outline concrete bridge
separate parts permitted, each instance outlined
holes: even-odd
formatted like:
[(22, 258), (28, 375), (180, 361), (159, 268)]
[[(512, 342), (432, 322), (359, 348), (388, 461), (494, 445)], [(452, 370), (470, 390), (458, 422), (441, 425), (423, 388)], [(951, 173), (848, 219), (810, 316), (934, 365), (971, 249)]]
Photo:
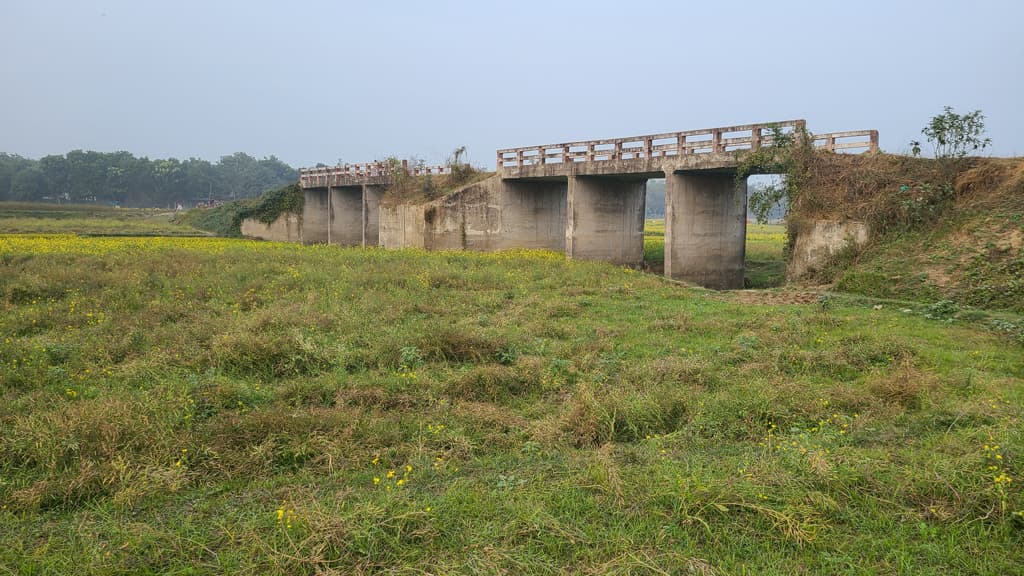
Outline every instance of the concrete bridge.
[[(380, 162), (360, 164), (348, 164), (332, 167), (320, 167), (300, 170), (300, 185), (304, 192), (304, 205), (302, 217), (303, 242), (336, 244), (343, 246), (379, 246), (379, 208), (381, 196), (393, 180), (394, 172), (399, 167)], [(443, 166), (409, 166), (408, 161), (401, 161), (401, 171), (414, 176), (445, 173), (447, 168)]]
[[(573, 142), (498, 150), (495, 176), (425, 205), (381, 207), (380, 197), (393, 175), (379, 164), (357, 168), (335, 167), (300, 171), (306, 195), (303, 216), (303, 241), (353, 245), (414, 246), (429, 249), (469, 249), (542, 248), (567, 252), (568, 257), (634, 265), (642, 262), (647, 179), (666, 179), (665, 275), (707, 287), (725, 289), (743, 287), (746, 221), (746, 182), (735, 179), (737, 170), (749, 152), (771, 144), (774, 133), (803, 137), (806, 122), (797, 120), (621, 138)], [(878, 131), (866, 130), (814, 135), (814, 145), (827, 150), (878, 151)], [(420, 173), (444, 173), (437, 166)]]

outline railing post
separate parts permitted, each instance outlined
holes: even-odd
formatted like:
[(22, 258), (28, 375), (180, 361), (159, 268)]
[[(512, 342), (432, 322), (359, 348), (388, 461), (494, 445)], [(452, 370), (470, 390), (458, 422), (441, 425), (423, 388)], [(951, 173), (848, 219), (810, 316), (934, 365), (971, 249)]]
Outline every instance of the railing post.
[(504, 154), (502, 152), (498, 152), (497, 155), (496, 167), (498, 170), (502, 169), (504, 164), (503, 159)]
[(588, 144), (587, 156), (587, 160), (590, 161), (594, 161), (595, 157), (595, 146), (592, 142)]
[(517, 166), (520, 168), (524, 167), (523, 166), (523, 152), (521, 149), (516, 151), (517, 162)]
[(758, 150), (761, 146), (761, 128), (759, 124), (753, 128), (751, 136), (751, 150)]
[(677, 135), (677, 155), (682, 156), (687, 153), (686, 146), (686, 142), (687, 138), (686, 135)]
[(615, 142), (613, 156), (612, 160), (622, 160), (622, 142)]
[(539, 150), (539, 161), (540, 165), (542, 165), (546, 164), (546, 148), (544, 147), (540, 147)]
[(810, 142), (805, 142), (807, 133), (806, 126), (806, 121), (802, 120), (797, 120), (794, 125), (794, 143), (798, 145), (803, 145), (805, 144), (813, 148), (813, 140)]
[(721, 144), (721, 132), (717, 130), (713, 131), (712, 146), (712, 152), (718, 152), (722, 150), (720, 150)]
[(870, 130), (870, 139), (869, 152), (879, 152), (879, 134), (877, 130)]
[(648, 159), (652, 157), (653, 147), (653, 140), (650, 138), (646, 138), (644, 141), (644, 157)]
[(562, 151), (562, 159), (563, 163), (569, 163), (569, 147), (567, 146), (563, 146)]

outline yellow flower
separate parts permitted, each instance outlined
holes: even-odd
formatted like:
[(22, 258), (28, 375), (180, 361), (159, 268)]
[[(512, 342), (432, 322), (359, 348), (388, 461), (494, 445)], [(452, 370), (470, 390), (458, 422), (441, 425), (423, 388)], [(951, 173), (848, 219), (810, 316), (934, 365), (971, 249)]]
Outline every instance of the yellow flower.
[(378, 485), (379, 484), (381, 480), (380, 478), (375, 476), (373, 479), (373, 483), (374, 485)]
[(390, 470), (386, 473), (386, 477), (390, 479), (390, 478), (394, 478), (396, 474), (395, 471), (396, 470)]

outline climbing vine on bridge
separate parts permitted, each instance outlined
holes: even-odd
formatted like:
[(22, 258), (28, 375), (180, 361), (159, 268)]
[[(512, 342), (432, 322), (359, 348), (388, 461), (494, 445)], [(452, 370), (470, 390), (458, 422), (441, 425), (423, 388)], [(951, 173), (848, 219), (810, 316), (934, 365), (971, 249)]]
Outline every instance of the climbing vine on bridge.
[(769, 127), (771, 133), (766, 139), (769, 143), (746, 154), (738, 166), (736, 178), (738, 183), (745, 182), (749, 176), (757, 174), (782, 174), (781, 183), (759, 188), (749, 196), (749, 208), (754, 214), (758, 222), (765, 223), (770, 213), (784, 202), (787, 207), (792, 205), (803, 185), (808, 179), (808, 161), (814, 153), (813, 144), (813, 136), (803, 127), (799, 127), (793, 132), (784, 132), (780, 126), (774, 125)]

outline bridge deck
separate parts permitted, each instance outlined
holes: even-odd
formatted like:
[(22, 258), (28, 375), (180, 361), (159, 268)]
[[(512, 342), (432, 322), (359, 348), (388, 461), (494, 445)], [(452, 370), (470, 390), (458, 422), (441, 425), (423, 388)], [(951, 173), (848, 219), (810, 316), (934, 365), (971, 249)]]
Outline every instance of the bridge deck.
[[(796, 137), (805, 132), (806, 123), (803, 119), (778, 122), (732, 126), (688, 131), (504, 149), (497, 152), (497, 169), (503, 178), (548, 178), (575, 175), (616, 175), (653, 176), (667, 171), (733, 169), (739, 164), (743, 153), (771, 145), (777, 135)], [(830, 151), (853, 150), (873, 152), (878, 151), (878, 133), (875, 129), (812, 135), (814, 146)]]
[[(806, 133), (806, 120), (789, 120), (778, 122), (752, 124), (609, 139), (581, 141), (497, 150), (497, 170), (502, 179), (548, 179), (579, 175), (616, 175), (627, 178), (658, 177), (669, 172), (696, 170), (734, 170), (739, 164), (744, 153), (772, 145), (777, 136), (796, 137)], [(300, 169), (301, 188), (321, 188), (365, 185), (389, 185), (392, 181), (392, 165), (380, 162)], [(878, 133), (875, 129), (820, 134), (811, 136), (814, 146), (831, 152), (846, 151), (876, 152), (878, 148)], [(450, 169), (445, 166), (410, 166), (403, 160), (401, 170), (414, 176), (429, 174), (445, 174)]]
[[(388, 185), (392, 182), (393, 168), (389, 164), (381, 162), (359, 164), (346, 164), (336, 166), (300, 169), (300, 188), (321, 188), (365, 185)], [(409, 168), (408, 161), (403, 160), (401, 169), (414, 176), (431, 174), (436, 175), (448, 173), (449, 168), (445, 166), (423, 166), (419, 165)]]

